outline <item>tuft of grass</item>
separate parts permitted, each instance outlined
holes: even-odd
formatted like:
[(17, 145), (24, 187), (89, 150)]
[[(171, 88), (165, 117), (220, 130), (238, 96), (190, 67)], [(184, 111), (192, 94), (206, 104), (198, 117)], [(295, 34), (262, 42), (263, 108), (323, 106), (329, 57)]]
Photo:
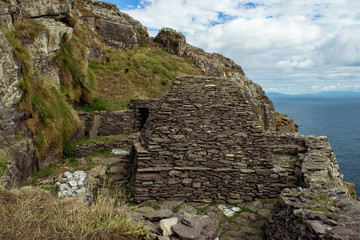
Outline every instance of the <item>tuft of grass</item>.
[(74, 156), (75, 154), (75, 150), (73, 146), (71, 144), (67, 143), (66, 143), (63, 149), (63, 157), (66, 158), (70, 158)]
[(181, 207), (181, 205), (177, 205), (173, 207), (172, 210), (173, 213), (178, 213), (180, 211)]
[(211, 205), (212, 206), (217, 204), (214, 202), (210, 202), (212, 203), (206, 204), (205, 206), (194, 208), (197, 210), (197, 214), (201, 214), (199, 213), (206, 215), (208, 214), (208, 209)]
[(14, 27), (19, 37), (26, 38), (30, 39), (30, 40), (34, 41), (38, 33), (45, 29), (43, 25), (39, 24), (36, 20), (28, 18), (16, 17), (14, 20)]
[(84, 109), (93, 110), (120, 110), (124, 109), (131, 98), (161, 98), (177, 75), (202, 75), (201, 70), (195, 66), (191, 60), (168, 53), (166, 49), (144, 45), (139, 46), (130, 50), (110, 49), (103, 50), (103, 61), (90, 61), (89, 68), (93, 71), (97, 78), (97, 89), (101, 89), (94, 98), (94, 100)]
[(90, 206), (79, 199), (74, 198), (70, 199), (58, 200), (48, 192), (37, 188), (26, 187), (19, 190), (0, 190), (0, 220), (2, 223), (0, 226), (0, 239), (28, 239), (30, 235), (34, 239), (131, 239), (143, 239), (147, 234), (148, 230), (142, 222), (133, 222), (128, 215), (123, 204), (117, 202), (114, 198), (102, 196), (99, 196), (95, 204)]
[(48, 167), (41, 170), (37, 171), (32, 175), (30, 181), (25, 185), (30, 185), (34, 186), (37, 185), (38, 180), (41, 179), (48, 177), (51, 175), (53, 175), (57, 172), (59, 171), (59, 166), (56, 164), (50, 164)]
[(89, 73), (86, 68), (87, 60), (85, 59), (84, 46), (80, 42), (74, 34), (74, 36), (71, 41), (64, 46), (61, 51), (59, 55), (54, 58), (54, 61), (60, 69), (61, 89), (66, 94), (67, 98), (73, 102), (74, 104), (81, 105), (91, 102), (93, 94), (95, 90), (95, 79), (91, 71)]
[(94, 140), (90, 140), (89, 137), (87, 137), (80, 139), (76, 141), (75, 141), (73, 145), (83, 145), (99, 143), (113, 143), (120, 139), (123, 139), (129, 136), (130, 135), (124, 134), (118, 134), (116, 135), (100, 136), (100, 135)]
[(328, 207), (334, 206), (334, 199), (330, 199), (329, 197), (324, 194), (320, 194), (316, 195), (312, 195), (313, 198), (311, 204), (313, 205), (308, 206), (307, 209), (314, 211), (318, 211), (323, 213), (325, 215), (333, 219), (336, 219), (338, 215), (338, 213), (337, 212), (333, 212), (328, 210)]
[(1, 177), (3, 173), (7, 171), (8, 169), (6, 162), (6, 159), (5, 158), (0, 156), (0, 177)]
[(102, 99), (96, 98), (94, 98), (91, 102), (84, 105), (84, 106), (80, 109), (87, 112), (102, 111), (106, 111), (107, 109), (111, 109), (111, 104), (107, 101)]
[(263, 202), (261, 203), (266, 204), (275, 204), (276, 203), (276, 199), (266, 199), (261, 201)]

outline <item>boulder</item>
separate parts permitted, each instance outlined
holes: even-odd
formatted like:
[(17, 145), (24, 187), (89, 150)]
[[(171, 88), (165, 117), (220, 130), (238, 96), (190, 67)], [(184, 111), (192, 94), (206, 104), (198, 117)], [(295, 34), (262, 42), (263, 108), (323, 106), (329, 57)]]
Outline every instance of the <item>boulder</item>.
[(160, 210), (148, 213), (145, 213), (144, 216), (145, 218), (151, 220), (149, 221), (154, 221), (162, 219), (171, 217), (173, 215), (172, 211), (171, 211), (167, 209), (162, 209)]
[(146, 28), (142, 26), (139, 22), (128, 15), (119, 11), (115, 4), (97, 1), (98, 0), (87, 0), (82, 3), (78, 2), (79, 7), (82, 19), (87, 22), (92, 29), (94, 31), (98, 34), (103, 37), (107, 45), (115, 48), (128, 49), (133, 47), (140, 43), (150, 43), (150, 38)]
[(155, 36), (154, 42), (155, 42), (169, 49), (168, 50), (168, 51), (174, 54), (179, 56), (183, 56), (187, 46), (186, 41), (186, 37), (181, 33), (177, 32), (174, 30), (170, 28), (163, 28), (163, 30), (162, 28), (156, 37)]
[[(172, 230), (178, 235), (181, 240), (187, 240), (208, 239), (215, 239), (219, 231), (218, 226), (218, 220), (210, 218), (207, 216), (199, 216), (187, 214), (187, 215), (183, 216), (181, 221), (176, 224), (172, 226)], [(191, 223), (191, 226), (188, 225)]]
[(168, 237), (172, 235), (174, 233), (172, 229), (172, 226), (176, 225), (178, 221), (178, 219), (177, 217), (173, 217), (175, 218), (163, 219), (160, 221), (159, 226), (162, 231), (163, 236)]

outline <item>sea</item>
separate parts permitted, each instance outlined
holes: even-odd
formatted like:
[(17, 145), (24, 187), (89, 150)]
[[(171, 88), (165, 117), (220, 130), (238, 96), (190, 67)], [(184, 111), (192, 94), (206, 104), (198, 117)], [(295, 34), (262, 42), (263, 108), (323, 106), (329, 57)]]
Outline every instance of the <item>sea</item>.
[(270, 97), (274, 104), (275, 110), (283, 114), (287, 114), (295, 123), (299, 125), (299, 133), (305, 135), (327, 136), (336, 156), (340, 168), (340, 172), (344, 175), (344, 180), (355, 184), (358, 197), (360, 197), (360, 97), (312, 97), (282, 96), (278, 97), (274, 96)]

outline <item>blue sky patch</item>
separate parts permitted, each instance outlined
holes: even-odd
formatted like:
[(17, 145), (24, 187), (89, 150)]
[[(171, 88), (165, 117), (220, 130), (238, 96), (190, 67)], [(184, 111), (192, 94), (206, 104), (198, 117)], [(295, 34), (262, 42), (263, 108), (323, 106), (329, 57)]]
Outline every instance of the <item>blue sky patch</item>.
[(139, 4), (140, 4), (140, 0), (105, 0), (108, 2), (115, 3), (120, 10), (123, 9), (136, 9)]
[(246, 9), (256, 8), (256, 7), (258, 4), (251, 2), (249, 2), (244, 5)]

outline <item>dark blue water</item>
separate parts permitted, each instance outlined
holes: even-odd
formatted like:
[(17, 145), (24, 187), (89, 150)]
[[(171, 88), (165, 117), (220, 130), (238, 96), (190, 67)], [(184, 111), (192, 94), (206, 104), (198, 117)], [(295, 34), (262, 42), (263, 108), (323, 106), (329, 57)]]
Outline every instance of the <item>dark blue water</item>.
[(360, 98), (299, 98), (291, 97), (289, 98), (276, 98), (272, 99), (276, 110), (281, 113), (286, 114), (299, 126), (299, 133), (306, 135), (323, 135), (328, 136), (331, 145), (335, 153), (340, 168), (340, 172), (344, 175), (344, 180), (356, 184), (356, 188), (359, 198), (360, 192)]

